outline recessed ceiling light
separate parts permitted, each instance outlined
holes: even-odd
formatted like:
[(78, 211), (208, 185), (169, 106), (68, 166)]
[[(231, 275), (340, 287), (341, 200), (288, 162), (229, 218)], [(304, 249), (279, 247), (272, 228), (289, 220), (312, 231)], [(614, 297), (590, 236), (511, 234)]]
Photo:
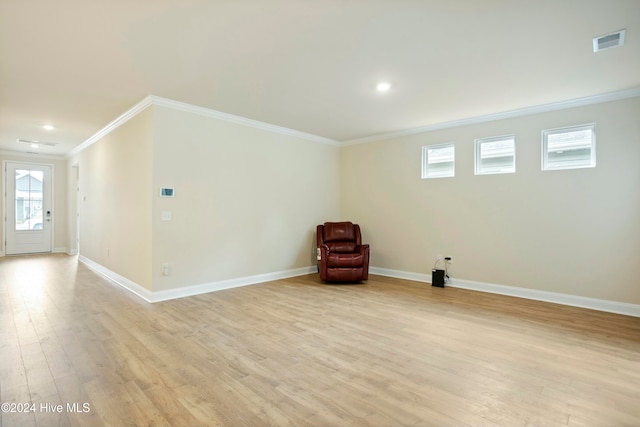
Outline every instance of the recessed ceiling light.
[(46, 124), (42, 126), (45, 130), (50, 131), (55, 129), (56, 128), (52, 125), (50, 124)]
[(32, 146), (30, 147), (35, 148), (39, 148), (39, 145), (34, 143), (30, 145)]
[(386, 92), (391, 88), (391, 84), (387, 82), (381, 82), (377, 84), (376, 89), (380, 92)]

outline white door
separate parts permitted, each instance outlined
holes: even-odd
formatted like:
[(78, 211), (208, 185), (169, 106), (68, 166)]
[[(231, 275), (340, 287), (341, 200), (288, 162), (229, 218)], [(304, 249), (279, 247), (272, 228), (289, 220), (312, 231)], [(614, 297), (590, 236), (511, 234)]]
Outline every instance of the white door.
[(6, 236), (5, 249), (7, 255), (34, 253), (51, 252), (52, 246), (52, 221), (53, 217), (52, 206), (52, 165), (5, 162), (5, 204), (6, 208), (5, 225)]

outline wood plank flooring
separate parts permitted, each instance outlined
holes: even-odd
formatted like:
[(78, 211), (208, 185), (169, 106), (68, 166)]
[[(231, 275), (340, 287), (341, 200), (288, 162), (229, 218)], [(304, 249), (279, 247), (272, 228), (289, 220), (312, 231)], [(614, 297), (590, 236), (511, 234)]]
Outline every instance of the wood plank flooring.
[[(92, 272), (73, 256), (51, 255), (0, 258), (0, 401), (5, 405), (31, 404), (33, 410), (1, 413), (1, 426), (425, 426), (640, 426), (640, 319), (630, 317), (451, 288), (439, 289), (420, 283), (374, 276), (363, 285), (322, 285), (315, 274), (150, 305)], [(63, 405), (61, 412), (46, 409)]]

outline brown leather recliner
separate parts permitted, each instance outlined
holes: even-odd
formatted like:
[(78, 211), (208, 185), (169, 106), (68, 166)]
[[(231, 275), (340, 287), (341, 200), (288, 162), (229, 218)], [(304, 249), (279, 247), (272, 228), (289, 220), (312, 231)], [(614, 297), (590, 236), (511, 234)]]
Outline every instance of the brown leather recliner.
[(369, 257), (369, 245), (361, 243), (361, 233), (359, 225), (348, 222), (328, 222), (317, 226), (318, 268), (321, 280), (329, 282), (359, 282), (368, 279)]

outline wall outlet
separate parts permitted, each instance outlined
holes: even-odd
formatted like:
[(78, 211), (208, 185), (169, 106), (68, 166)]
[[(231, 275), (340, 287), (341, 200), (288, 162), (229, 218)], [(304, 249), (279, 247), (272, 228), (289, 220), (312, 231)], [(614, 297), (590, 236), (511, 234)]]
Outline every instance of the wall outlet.
[(169, 276), (170, 272), (170, 268), (169, 263), (163, 263), (162, 266), (162, 272), (163, 276)]

